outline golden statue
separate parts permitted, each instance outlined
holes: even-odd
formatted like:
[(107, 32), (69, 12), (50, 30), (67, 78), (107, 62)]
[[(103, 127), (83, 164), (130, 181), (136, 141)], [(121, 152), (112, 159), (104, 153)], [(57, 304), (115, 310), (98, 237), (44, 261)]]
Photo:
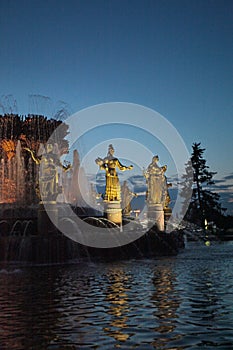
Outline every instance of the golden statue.
[(166, 178), (164, 174), (167, 169), (167, 166), (165, 165), (161, 167), (157, 164), (159, 160), (159, 158), (157, 155), (152, 158), (152, 162), (144, 173), (145, 178), (146, 177), (148, 189), (147, 192), (147, 200), (148, 204), (162, 204), (165, 208), (166, 198), (168, 202), (167, 194), (168, 195)]
[(121, 171), (130, 170), (134, 167), (131, 165), (127, 167), (127, 166), (122, 165), (118, 159), (114, 157), (114, 149), (112, 145), (110, 144), (108, 149), (108, 153), (106, 157), (102, 159), (103, 158), (98, 158), (94, 161), (98, 164), (101, 170), (105, 170), (106, 174), (106, 187), (104, 197), (103, 195), (104, 201), (108, 202), (113, 201), (120, 201), (121, 199), (121, 189), (119, 179), (117, 173), (116, 168), (119, 168)]
[(36, 164), (40, 165), (40, 196), (43, 201), (55, 201), (59, 193), (61, 193), (61, 188), (59, 185), (59, 181), (57, 167), (61, 167), (65, 171), (69, 170), (71, 166), (69, 164), (66, 166), (62, 165), (57, 154), (53, 152), (55, 146), (49, 142), (46, 146), (45, 152), (41, 157), (36, 157), (34, 153), (30, 148), (27, 147), (23, 148), (30, 153), (33, 160)]

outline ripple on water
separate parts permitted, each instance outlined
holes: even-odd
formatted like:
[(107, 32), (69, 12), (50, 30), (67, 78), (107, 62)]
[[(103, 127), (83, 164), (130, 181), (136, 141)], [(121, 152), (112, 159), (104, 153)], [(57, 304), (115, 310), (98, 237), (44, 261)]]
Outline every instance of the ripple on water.
[(8, 350), (29, 349), (43, 350), (48, 349), (112, 349), (116, 348), (127, 349), (160, 349), (193, 350), (218, 348), (227, 350), (233, 348), (233, 290), (232, 245), (212, 245), (208, 247), (197, 244), (190, 244), (188, 249), (176, 257), (125, 261), (116, 263), (82, 264), (45, 267), (0, 268), (0, 349)]

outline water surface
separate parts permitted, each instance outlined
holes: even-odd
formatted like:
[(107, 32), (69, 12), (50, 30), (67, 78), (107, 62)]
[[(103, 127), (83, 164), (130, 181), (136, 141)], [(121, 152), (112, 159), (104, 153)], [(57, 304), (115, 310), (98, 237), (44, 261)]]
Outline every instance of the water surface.
[(108, 263), (87, 262), (72, 264), (48, 266), (0, 266), (0, 350), (29, 349), (37, 350), (90, 349), (167, 349), (172, 350), (193, 349), (233, 349), (233, 242), (213, 243), (208, 247), (201, 242), (188, 244), (187, 248), (177, 256), (154, 259), (133, 260)]

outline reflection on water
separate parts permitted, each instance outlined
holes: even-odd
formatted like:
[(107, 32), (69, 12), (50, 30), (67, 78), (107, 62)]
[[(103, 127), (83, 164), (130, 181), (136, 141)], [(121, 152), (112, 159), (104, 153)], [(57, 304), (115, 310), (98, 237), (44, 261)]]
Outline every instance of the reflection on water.
[(0, 349), (44, 350), (87, 349), (165, 349), (170, 350), (199, 349), (233, 349), (233, 267), (232, 243), (214, 244), (209, 247), (195, 243), (189, 245), (185, 252), (175, 257), (163, 258), (152, 260), (135, 260), (111, 263), (84, 263), (69, 265), (22, 267), (5, 266), (0, 267)]
[(180, 302), (179, 296), (176, 292), (175, 286), (176, 282), (176, 276), (173, 272), (170, 266), (164, 266), (161, 270), (156, 270), (154, 274), (153, 281), (155, 287), (155, 291), (151, 298), (155, 308), (154, 314), (156, 319), (158, 323), (154, 329), (156, 333), (156, 337), (152, 343), (155, 348), (160, 348), (164, 345), (172, 340), (178, 339), (181, 335), (176, 334), (175, 330), (176, 326), (176, 320), (178, 317), (177, 312)]
[(114, 267), (109, 270), (107, 275), (109, 284), (106, 289), (106, 296), (105, 301), (109, 304), (107, 313), (111, 316), (111, 321), (108, 327), (105, 327), (104, 330), (108, 335), (119, 341), (124, 341), (128, 339), (130, 335), (122, 331), (127, 327), (128, 314), (129, 308), (127, 291), (129, 291), (130, 287), (128, 284), (129, 279), (124, 272), (123, 268)]

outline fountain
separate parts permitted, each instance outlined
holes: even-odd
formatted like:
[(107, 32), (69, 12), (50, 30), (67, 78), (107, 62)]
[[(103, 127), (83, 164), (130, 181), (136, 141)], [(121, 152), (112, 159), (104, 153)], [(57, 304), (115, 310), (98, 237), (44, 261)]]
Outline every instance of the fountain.
[(61, 154), (68, 152), (68, 142), (64, 139), (67, 134), (68, 127), (63, 122), (52, 119), (48, 119), (39, 115), (29, 115), (25, 117), (11, 114), (9, 115), (0, 116), (0, 160), (1, 164), (0, 177), (0, 204), (9, 204), (13, 203), (15, 208), (29, 206), (38, 202), (38, 198), (36, 194), (36, 185), (38, 181), (38, 169), (37, 165), (33, 163), (30, 156), (25, 148), (30, 148), (34, 153), (39, 155), (42, 145), (46, 143), (52, 133), (60, 125), (64, 126), (60, 129), (60, 135), (57, 135), (57, 140), (60, 144), (59, 147)]
[[(93, 191), (87, 181), (84, 170), (80, 166), (80, 161), (78, 151), (74, 149), (72, 166), (61, 164), (60, 157), (68, 152), (68, 143), (65, 138), (68, 132), (68, 127), (64, 122), (39, 115), (29, 115), (25, 117), (11, 114), (0, 116), (0, 255), (2, 261), (21, 261), (41, 263), (55, 263), (75, 259), (121, 259), (160, 255), (176, 254), (183, 244), (182, 235), (178, 233), (165, 234), (163, 214), (165, 212), (165, 222), (170, 213), (168, 187), (164, 173), (167, 169), (157, 167), (155, 172), (150, 165), (145, 174), (148, 184), (148, 192), (147, 199), (149, 218), (156, 224), (128, 244), (116, 246), (112, 248), (100, 248), (87, 246), (69, 239), (58, 230), (56, 223), (68, 225), (71, 230), (79, 230), (71, 216), (67, 216), (62, 203), (69, 205), (72, 209), (73, 215), (77, 215), (87, 224), (93, 227), (101, 227), (111, 234), (115, 234), (116, 242), (122, 229), (126, 235), (133, 236), (135, 232), (144, 230), (139, 222), (130, 217), (130, 200), (134, 194), (127, 189), (126, 183), (121, 187), (116, 171), (117, 166), (120, 170), (131, 170), (132, 166), (127, 167), (121, 164), (118, 159), (113, 156), (114, 148), (110, 145), (106, 158), (96, 158), (96, 164), (105, 171), (106, 179), (106, 187), (103, 197), (105, 216), (88, 206), (82, 195), (82, 191), (86, 192)], [(127, 224), (131, 220), (131, 229), (127, 229)], [(57, 164), (62, 170), (58, 173)], [(60, 202), (61, 206), (56, 205)]]

